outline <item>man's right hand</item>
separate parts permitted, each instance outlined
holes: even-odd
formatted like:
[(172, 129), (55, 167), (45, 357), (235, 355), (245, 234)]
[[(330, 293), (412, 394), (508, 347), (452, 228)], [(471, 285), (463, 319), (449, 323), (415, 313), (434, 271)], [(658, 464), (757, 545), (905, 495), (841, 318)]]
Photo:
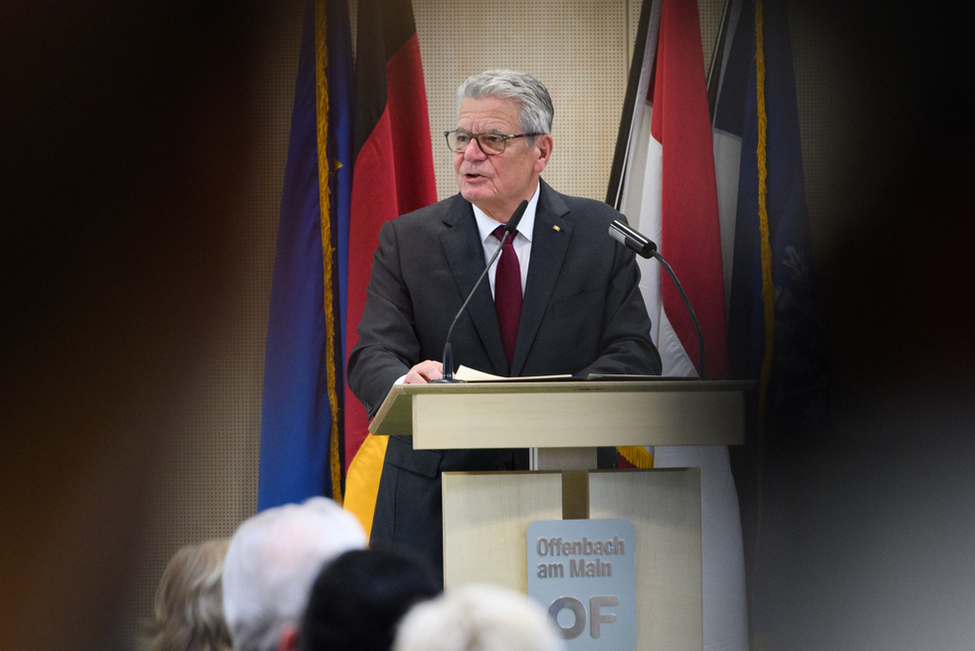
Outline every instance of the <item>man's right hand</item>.
[(425, 360), (412, 367), (403, 380), (403, 384), (425, 384), (432, 380), (443, 378), (443, 366), (441, 362), (429, 360)]

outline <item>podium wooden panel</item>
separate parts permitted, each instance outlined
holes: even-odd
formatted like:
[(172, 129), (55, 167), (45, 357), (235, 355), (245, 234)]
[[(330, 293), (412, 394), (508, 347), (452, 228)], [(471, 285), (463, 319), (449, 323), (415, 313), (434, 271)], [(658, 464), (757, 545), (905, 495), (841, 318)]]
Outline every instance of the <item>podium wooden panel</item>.
[(662, 649), (700, 651), (703, 647), (700, 468), (684, 468), (641, 471), (599, 471), (590, 473), (590, 518), (626, 518), (633, 523), (636, 534), (637, 650), (646, 651)]
[(471, 582), (487, 582), (502, 585), (525, 593), (527, 589), (526, 560), (526, 532), (528, 525), (537, 520), (556, 520), (562, 518), (562, 485), (560, 472), (497, 472), (467, 473), (444, 473), (444, 489), (443, 508), (445, 526), (444, 545), (444, 565), (445, 589)]

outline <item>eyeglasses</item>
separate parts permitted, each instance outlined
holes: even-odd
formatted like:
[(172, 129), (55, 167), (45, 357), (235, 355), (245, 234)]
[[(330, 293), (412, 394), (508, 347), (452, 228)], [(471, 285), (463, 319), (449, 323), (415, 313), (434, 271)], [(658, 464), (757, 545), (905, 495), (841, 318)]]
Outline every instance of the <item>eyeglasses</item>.
[(498, 155), (505, 151), (507, 140), (524, 137), (535, 137), (545, 134), (537, 133), (525, 133), (510, 135), (491, 133), (484, 133), (474, 134), (463, 131), (453, 130), (444, 132), (448, 146), (454, 153), (464, 153), (472, 141), (476, 141), (478, 146), (485, 155)]

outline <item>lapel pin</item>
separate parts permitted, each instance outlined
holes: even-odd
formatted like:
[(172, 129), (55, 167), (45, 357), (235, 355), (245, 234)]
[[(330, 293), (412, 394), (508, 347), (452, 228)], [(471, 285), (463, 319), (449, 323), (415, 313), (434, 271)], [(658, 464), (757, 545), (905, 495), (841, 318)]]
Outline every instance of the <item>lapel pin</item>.
[(558, 225), (553, 225), (553, 230), (560, 232), (561, 229), (560, 228)]

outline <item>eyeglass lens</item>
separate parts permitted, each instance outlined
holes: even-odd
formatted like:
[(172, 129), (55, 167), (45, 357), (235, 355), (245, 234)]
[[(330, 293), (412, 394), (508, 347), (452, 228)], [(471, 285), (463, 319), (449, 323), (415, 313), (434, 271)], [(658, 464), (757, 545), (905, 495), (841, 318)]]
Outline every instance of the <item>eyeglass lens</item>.
[[(484, 153), (491, 154), (501, 154), (505, 149), (506, 140), (503, 136), (495, 134), (478, 134), (476, 137), (481, 148)], [(458, 153), (464, 152), (475, 136), (465, 132), (452, 131), (448, 133), (447, 138), (450, 149)]]

